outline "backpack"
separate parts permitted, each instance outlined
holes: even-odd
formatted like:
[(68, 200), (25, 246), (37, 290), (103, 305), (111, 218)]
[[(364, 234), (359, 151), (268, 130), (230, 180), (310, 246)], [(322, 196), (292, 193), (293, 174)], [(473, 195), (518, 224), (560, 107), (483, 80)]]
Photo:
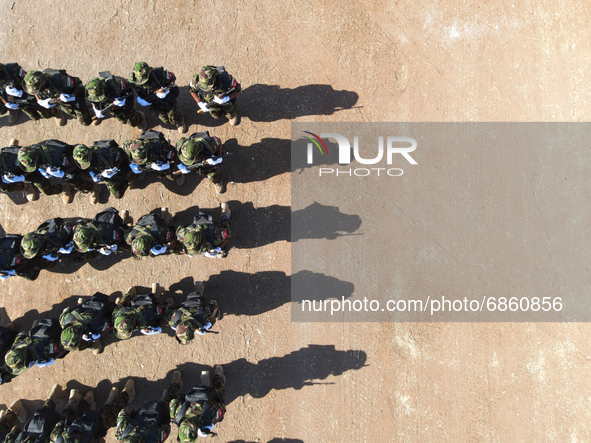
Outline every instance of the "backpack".
[(118, 244), (122, 238), (123, 220), (116, 209), (112, 207), (110, 207), (99, 213), (95, 216), (94, 221), (97, 229), (101, 235), (101, 239), (105, 245), (109, 245)]
[(24, 172), (19, 168), (18, 157), (18, 153), (20, 148), (16, 146), (11, 146), (0, 149), (0, 174), (5, 174), (20, 175)]
[(85, 325), (85, 332), (98, 333), (108, 330), (111, 323), (105, 320), (110, 317), (110, 312), (111, 305), (108, 300), (108, 296), (99, 292), (97, 292), (88, 300), (68, 313), (69, 314), (62, 319), (62, 326), (64, 329), (71, 325), (76, 319), (80, 320), (80, 311), (92, 314), (92, 320), (89, 324)]
[(149, 326), (157, 326), (157, 319), (161, 317), (163, 313), (162, 307), (156, 305), (153, 294), (145, 294), (143, 295), (139, 295), (132, 299), (130, 303), (132, 307), (137, 308), (145, 308), (141, 311)]
[(93, 152), (95, 156), (98, 160), (102, 166), (99, 170), (110, 169), (117, 165), (123, 155), (122, 151), (119, 147), (118, 143), (111, 139), (112, 140), (105, 140), (95, 141), (93, 144)]
[(63, 169), (70, 167), (73, 163), (73, 147), (63, 142), (56, 140), (48, 140), (34, 146), (36, 146), (42, 150), (39, 157), (39, 167), (56, 167)]

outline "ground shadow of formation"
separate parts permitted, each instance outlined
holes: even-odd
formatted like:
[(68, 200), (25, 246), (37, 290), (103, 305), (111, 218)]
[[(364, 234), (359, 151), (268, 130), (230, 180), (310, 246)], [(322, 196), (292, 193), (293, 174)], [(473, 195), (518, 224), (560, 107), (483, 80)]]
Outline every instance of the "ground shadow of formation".
[[(235, 201), (229, 201), (229, 206), (232, 212), (231, 218), (233, 234), (229, 246), (241, 249), (255, 248), (281, 241), (294, 242), (305, 239), (322, 239), (333, 240), (344, 235), (363, 235), (355, 232), (361, 225), (361, 219), (358, 215), (341, 213), (338, 207), (326, 206), (316, 202), (306, 208), (292, 212), (289, 206), (274, 205), (262, 208), (255, 208), (252, 202), (242, 203)], [(176, 213), (173, 220), (174, 223), (185, 224), (191, 223), (194, 215), (198, 212), (197, 207), (192, 207)], [(203, 209), (216, 214), (222, 210), (218, 208), (213, 210)]]
[[(367, 356), (365, 352), (360, 350), (339, 351), (333, 345), (310, 345), (281, 357), (274, 357), (262, 360), (257, 363), (250, 363), (245, 358), (229, 362), (219, 362), (223, 367), (227, 378), (226, 393), (226, 405), (247, 394), (255, 398), (263, 398), (273, 390), (296, 389), (323, 383), (314, 380), (323, 380), (331, 376), (338, 376), (349, 370), (357, 370), (365, 366)], [(188, 392), (191, 387), (200, 384), (200, 375), (203, 370), (213, 371), (211, 367), (191, 362), (187, 362), (171, 369), (163, 379), (154, 381), (145, 378), (133, 377), (136, 389), (136, 397), (131, 406), (136, 408), (145, 401), (159, 399), (163, 391), (168, 387), (173, 371), (178, 370), (182, 373), (183, 393)], [(107, 398), (111, 385), (122, 388), (128, 377), (114, 381), (102, 380), (97, 387), (86, 386), (75, 380), (70, 380), (67, 384), (68, 389), (78, 388), (83, 392), (90, 389), (95, 391), (97, 405), (102, 405)]]
[[(354, 291), (354, 287), (352, 283), (319, 273), (308, 271), (301, 271), (291, 276), (279, 271), (264, 271), (253, 274), (228, 270), (211, 276), (204, 283), (206, 298), (218, 300), (220, 311), (225, 315), (238, 315), (255, 316), (274, 310), (292, 301), (300, 303), (302, 301), (290, 299), (291, 285), (295, 285), (299, 288), (310, 288), (306, 293), (307, 299), (318, 300), (323, 300), (329, 297), (347, 298), (351, 297)], [(170, 293), (180, 293), (187, 294), (194, 289), (193, 277), (188, 277), (169, 287)], [(178, 302), (173, 295), (176, 304), (180, 303), (180, 296)]]
[(256, 84), (245, 88), (237, 98), (237, 107), (239, 114), (255, 122), (271, 122), (284, 119), (291, 120), (304, 116), (321, 115), (331, 115), (338, 111), (353, 108), (359, 97), (356, 92), (341, 90), (343, 91), (334, 90), (332, 86), (327, 84), (316, 84), (300, 86), (295, 88), (282, 88), (277, 85)]
[[(357, 370), (364, 366), (367, 358), (366, 352), (359, 350), (338, 351), (333, 345), (310, 345), (281, 357), (274, 357), (254, 363), (241, 359), (226, 363), (221, 362), (227, 379), (226, 392), (226, 404), (230, 404), (235, 400), (248, 394), (255, 398), (263, 398), (273, 390), (294, 389), (298, 390), (304, 387), (322, 383), (313, 380), (324, 380), (331, 375), (338, 376), (349, 370)], [(136, 392), (136, 397), (131, 404), (131, 408), (138, 408), (144, 401), (158, 400), (169, 384), (173, 370), (181, 370), (184, 387), (183, 393), (187, 392), (192, 386), (200, 384), (201, 371), (214, 369), (197, 363), (188, 362), (170, 370), (164, 379), (154, 381), (144, 378), (134, 377)], [(112, 381), (105, 378), (96, 386), (85, 385), (74, 379), (67, 382), (65, 389), (79, 389), (82, 394), (90, 390), (94, 390), (96, 403), (99, 408), (106, 400), (112, 386), (122, 388), (128, 378)], [(24, 405), (30, 414), (42, 406), (44, 399), (25, 400)]]
[(288, 172), (300, 173), (306, 168), (317, 166), (330, 166), (338, 164), (338, 144), (324, 140), (327, 150), (334, 155), (321, 155), (316, 151), (311, 165), (307, 163), (307, 146), (308, 140), (303, 139), (294, 142), (292, 151), (292, 143), (290, 139), (264, 138), (259, 142), (245, 146), (239, 145), (237, 139), (232, 138), (224, 141), (224, 152), (229, 154), (223, 161), (220, 171), (229, 182), (246, 183), (262, 181)]

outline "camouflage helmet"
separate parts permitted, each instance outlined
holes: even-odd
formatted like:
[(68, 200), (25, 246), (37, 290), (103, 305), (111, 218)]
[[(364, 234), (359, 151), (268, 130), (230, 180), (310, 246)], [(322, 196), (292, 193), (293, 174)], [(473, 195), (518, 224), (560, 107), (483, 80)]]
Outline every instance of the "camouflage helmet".
[(212, 90), (216, 80), (220, 72), (213, 66), (204, 66), (200, 71), (194, 78), (194, 84), (196, 83), (199, 88), (204, 91), (208, 91)]
[(198, 142), (202, 139), (196, 139), (183, 137), (177, 142), (176, 147), (177, 153), (180, 160), (184, 165), (189, 166), (193, 165), (197, 160), (203, 151), (203, 146)]
[(146, 62), (137, 62), (134, 66), (131, 76), (130, 80), (134, 83), (140, 85), (147, 83), (151, 75), (152, 69)]
[(142, 165), (148, 162), (149, 145), (148, 144), (149, 140), (134, 140), (132, 141), (128, 141), (124, 143), (123, 148), (127, 154), (130, 162), (136, 165)]
[(34, 258), (38, 253), (43, 245), (44, 241), (44, 236), (35, 232), (32, 232), (25, 234), (21, 241), (21, 245), (20, 249), (22, 254), (25, 258), (30, 259)]
[(86, 87), (86, 93), (88, 100), (95, 103), (99, 103), (107, 99), (107, 90), (106, 81), (99, 77), (90, 80)]
[(127, 308), (118, 312), (114, 319), (114, 335), (119, 339), (124, 340), (129, 339), (132, 335), (136, 325), (137, 321), (137, 314), (133, 308)]
[(186, 249), (188, 255), (197, 255), (201, 253), (204, 237), (202, 232), (194, 229), (185, 228), (181, 226), (177, 230), (176, 234), (178, 239), (179, 239)]
[(76, 325), (71, 325), (63, 329), (60, 339), (62, 345), (65, 349), (69, 351), (74, 350), (78, 350), (84, 333), (84, 326), (80, 324), (74, 324)]
[(176, 331), (176, 337), (180, 344), (184, 345), (189, 344), (193, 341), (195, 333), (195, 329), (196, 329), (194, 320), (192, 318), (188, 318), (181, 321), (178, 325)]
[(91, 228), (84, 224), (79, 224), (74, 227), (73, 232), (73, 241), (76, 249), (80, 252), (87, 252), (93, 246), (94, 236), (94, 232)]
[(44, 86), (46, 82), (46, 78), (44, 74), (40, 71), (29, 71), (25, 76), (23, 80), (23, 86), (25, 90), (28, 94), (36, 95)]
[(17, 157), (19, 165), (24, 171), (29, 173), (33, 172), (37, 169), (37, 165), (40, 155), (40, 151), (33, 145), (29, 146), (24, 146), (19, 149)]
[(198, 435), (197, 425), (193, 420), (189, 419), (184, 419), (181, 423), (178, 428), (178, 438), (181, 443), (193, 443), (197, 441)]
[(27, 352), (27, 347), (18, 347), (16, 348), (12, 348), (6, 353), (5, 357), (5, 361), (6, 365), (10, 370), (13, 375), (18, 375), (25, 371), (27, 367), (27, 360), (26, 356)]
[(85, 170), (89, 168), (91, 164), (93, 151), (92, 149), (82, 144), (78, 144), (74, 149), (73, 153), (73, 157), (77, 165), (80, 169)]
[(131, 243), (132, 254), (137, 258), (142, 257), (146, 257), (149, 255), (151, 248), (155, 245), (155, 241), (151, 235), (145, 235), (137, 237)]

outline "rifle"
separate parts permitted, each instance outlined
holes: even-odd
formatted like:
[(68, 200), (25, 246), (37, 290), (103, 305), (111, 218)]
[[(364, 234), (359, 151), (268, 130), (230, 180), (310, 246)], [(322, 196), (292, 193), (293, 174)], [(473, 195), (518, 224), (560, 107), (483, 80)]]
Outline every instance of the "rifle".
[[(232, 105), (231, 101), (228, 102), (224, 104), (220, 104), (216, 103), (213, 100), (207, 103), (206, 104), (208, 109), (212, 109), (212, 104), (214, 107), (223, 107)], [(217, 97), (222, 98), (226, 97), (230, 94), (237, 88), (233, 87), (229, 89), (219, 96)], [(206, 113), (200, 109), (196, 113), (201, 114)]]
[(218, 165), (211, 165), (207, 164), (207, 159), (212, 159), (216, 160), (230, 155), (232, 154), (228, 152), (229, 153), (225, 153), (220, 156), (213, 156), (205, 159), (200, 162), (194, 164), (190, 166), (186, 166), (188, 170), (198, 169), (200, 173), (202, 169), (210, 169), (217, 168)]

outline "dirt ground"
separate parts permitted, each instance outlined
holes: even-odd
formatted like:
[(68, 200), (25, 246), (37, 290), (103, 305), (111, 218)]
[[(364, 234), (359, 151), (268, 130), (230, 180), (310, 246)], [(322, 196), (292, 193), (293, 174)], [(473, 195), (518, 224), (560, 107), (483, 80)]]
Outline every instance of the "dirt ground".
[[(192, 132), (206, 129), (223, 140), (232, 154), (223, 165), (229, 183), (227, 192), (217, 197), (210, 183), (191, 177), (182, 188), (147, 181), (117, 202), (104, 193), (100, 204), (92, 207), (85, 196), (77, 195), (73, 204), (65, 206), (57, 196), (25, 204), (22, 196), (0, 195), (0, 225), (6, 233), (26, 233), (50, 217), (90, 217), (106, 207), (129, 208), (134, 218), (165, 205), (184, 222), (198, 207), (218, 210), (221, 201), (230, 202), (234, 232), (229, 256), (223, 260), (169, 256), (140, 262), (117, 258), (42, 274), (34, 283), (16, 277), (0, 283), (1, 323), (13, 320), (19, 329), (27, 329), (39, 315), (56, 315), (79, 296), (101, 291), (108, 294), (156, 281), (179, 295), (191, 286), (192, 278), (205, 281), (206, 295), (219, 301), (224, 317), (215, 328), (220, 334), (203, 337), (190, 347), (182, 347), (166, 334), (111, 343), (99, 357), (88, 351), (70, 355), (47, 368), (33, 368), (1, 388), (0, 406), (23, 397), (32, 413), (56, 382), (69, 387), (96, 387), (97, 403), (105, 401), (110, 386), (134, 377), (138, 396), (130, 407), (138, 407), (144, 399), (158, 397), (173, 369), (181, 369), (186, 387), (197, 381), (201, 369), (223, 363), (227, 377), (227, 418), (216, 427), (219, 442), (406, 442), (410, 441), (573, 442), (591, 441), (588, 423), (591, 412), (589, 324), (445, 323), (291, 323), (289, 300), (290, 252), (290, 122), (295, 121), (589, 121), (591, 90), (586, 79), (591, 69), (589, 4), (583, 1), (533, 2), (408, 2), (255, 2), (135, 1), (107, 0), (99, 2), (1, 0), (0, 5), (0, 38), (3, 63), (18, 62), (27, 70), (61, 67), (86, 82), (103, 70), (127, 77), (137, 60), (174, 71), (181, 87), (180, 105)], [(236, 127), (198, 115), (187, 86), (193, 74), (204, 64), (223, 65), (244, 87), (237, 104), (243, 121)], [(122, 142), (139, 134), (111, 119), (96, 127), (83, 127), (70, 118), (64, 128), (48, 120), (35, 123), (22, 116), (14, 126), (0, 117), (0, 142), (6, 145), (12, 136), (24, 144), (55, 138), (74, 144), (109, 138)], [(148, 124), (176, 142), (180, 135), (151, 116)]]

